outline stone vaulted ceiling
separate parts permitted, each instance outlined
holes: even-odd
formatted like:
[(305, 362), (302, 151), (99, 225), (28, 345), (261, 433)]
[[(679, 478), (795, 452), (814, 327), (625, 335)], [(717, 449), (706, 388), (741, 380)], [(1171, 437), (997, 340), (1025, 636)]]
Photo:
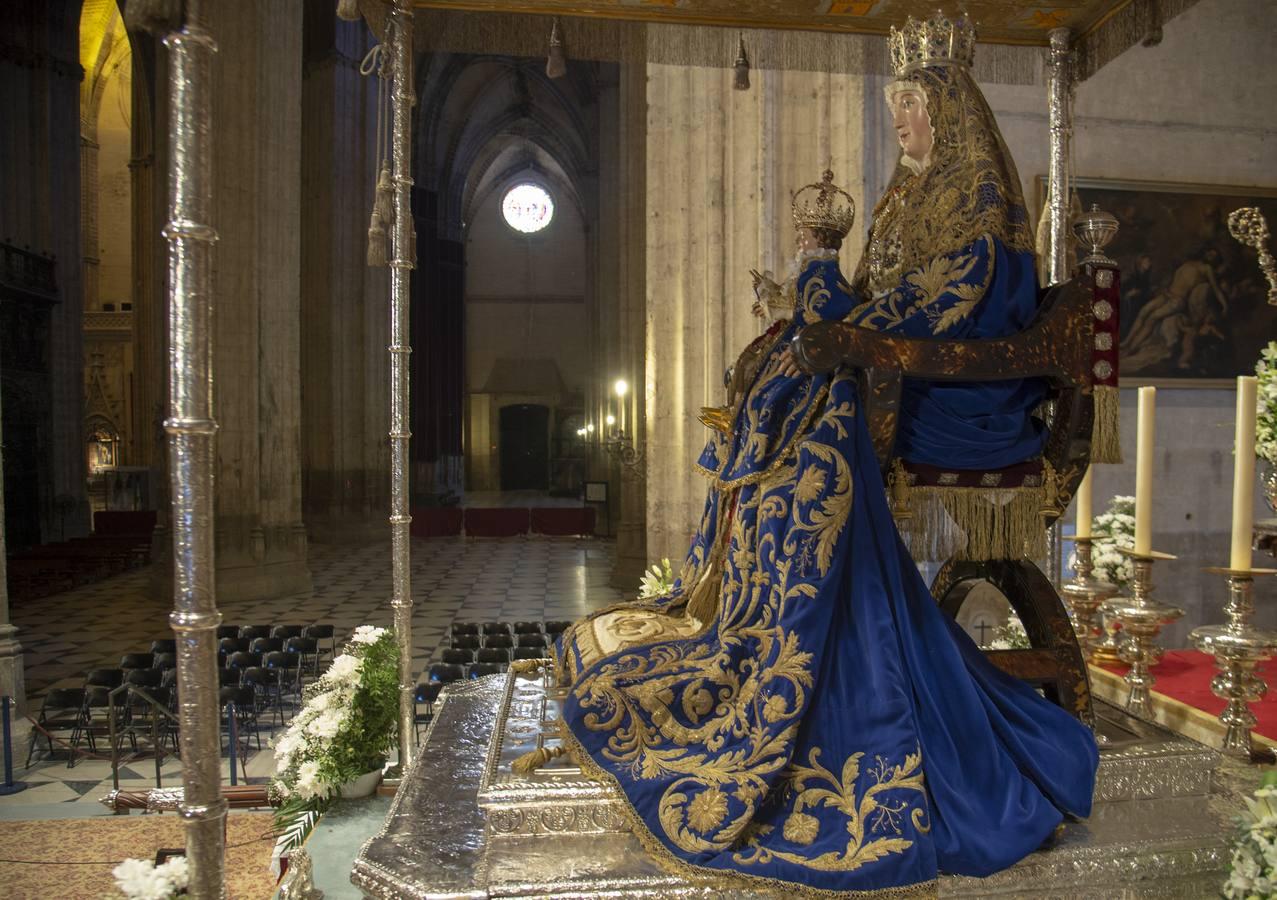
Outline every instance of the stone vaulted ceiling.
[[(930, 0), (512, 0), (415, 0), (419, 7), (515, 13), (533, 13), (755, 28), (777, 28), (883, 34), (909, 16), (928, 17), (939, 7), (952, 14), (955, 4)], [(962, 5), (976, 23), (981, 41), (1013, 44), (1046, 45), (1050, 29), (1066, 27), (1078, 35), (1087, 35), (1133, 0), (1045, 0), (1039, 3), (1016, 0), (967, 0)]]

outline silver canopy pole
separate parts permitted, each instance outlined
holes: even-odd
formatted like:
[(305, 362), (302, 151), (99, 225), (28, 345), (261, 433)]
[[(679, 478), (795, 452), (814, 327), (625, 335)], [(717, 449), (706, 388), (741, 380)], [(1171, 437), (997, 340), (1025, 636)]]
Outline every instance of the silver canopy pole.
[(391, 236), (390, 283), (391, 314), (390, 333), (391, 381), (390, 385), (391, 427), (389, 432), (391, 461), (392, 597), (395, 630), (399, 649), (399, 706), (398, 739), (400, 771), (405, 773), (415, 757), (415, 682), (412, 664), (411, 620), (410, 533), (408, 461), (409, 447), (409, 355), (411, 351), (408, 330), (410, 272), (415, 266), (415, 246), (410, 206), (411, 172), (411, 124), (413, 99), (412, 62), (413, 15), (408, 0), (393, 0), (387, 33), (390, 42), (392, 119), (391, 160), (394, 211)]
[(227, 804), (221, 793), (218, 674), (215, 638), (220, 619), (214, 591), (214, 441), (217, 428), (213, 408), (211, 267), (217, 234), (210, 225), (211, 187), (211, 61), (217, 45), (204, 27), (198, 0), (186, 3), (184, 25), (164, 38), (170, 61), (170, 218), (163, 232), (169, 243), (169, 376), (170, 410), (165, 426), (169, 441), (175, 598), (170, 621), (177, 638), (179, 714), (184, 797), (179, 813), (185, 821), (190, 872), (189, 894), (196, 898), (225, 898), (224, 829)]
[(1070, 220), (1070, 141), (1072, 133), (1071, 99), (1073, 88), (1072, 54), (1070, 50), (1070, 31), (1066, 28), (1057, 28), (1050, 32), (1048, 91), (1049, 129), (1050, 138), (1048, 188), (1049, 232), (1049, 284), (1054, 285), (1067, 280), (1071, 275), (1067, 268), (1068, 242), (1071, 235)]
[[(1069, 217), (1070, 207), (1069, 158), (1072, 127), (1071, 108), (1073, 67), (1070, 46), (1071, 33), (1066, 27), (1050, 31), (1048, 90), (1049, 132), (1048, 220), (1049, 238), (1048, 283), (1054, 285), (1065, 281), (1072, 275), (1068, 270), (1068, 243), (1071, 233)], [(1048, 531), (1048, 578), (1058, 588), (1062, 584), (1063, 544), (1060, 523), (1058, 519)]]

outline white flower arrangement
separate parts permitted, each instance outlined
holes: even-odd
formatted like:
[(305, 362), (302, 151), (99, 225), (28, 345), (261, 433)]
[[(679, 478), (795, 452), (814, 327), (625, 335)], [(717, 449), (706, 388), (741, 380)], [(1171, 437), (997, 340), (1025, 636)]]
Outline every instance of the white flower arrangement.
[(645, 571), (640, 581), (639, 599), (654, 599), (668, 595), (673, 589), (675, 578), (669, 558), (662, 558), (659, 565), (655, 564)]
[(1248, 810), (1238, 818), (1239, 830), (1234, 842), (1229, 875), (1221, 894), (1229, 900), (1259, 900), (1277, 895), (1277, 772), (1268, 772), (1252, 797), (1244, 798)]
[(1261, 357), (1256, 366), (1257, 384), (1256, 457), (1277, 466), (1277, 341), (1269, 342), (1261, 352)]
[(158, 866), (147, 860), (132, 858), (126, 859), (111, 871), (117, 887), (129, 900), (167, 900), (185, 890), (189, 883), (189, 869), (187, 859), (183, 856), (173, 856)]
[[(1130, 585), (1133, 577), (1133, 569), (1130, 558), (1118, 553), (1118, 548), (1134, 548), (1134, 496), (1119, 496), (1112, 498), (1106, 511), (1094, 519), (1092, 534), (1092, 551), (1093, 577), (1124, 589)], [(1078, 563), (1075, 552), (1069, 559), (1069, 566), (1075, 569)]]
[(303, 706), (272, 744), (275, 756), (275, 775), (269, 792), (280, 805), (275, 817), (280, 836), (274, 859), (302, 843), (320, 814), (330, 806), (340, 787), (381, 766), (395, 741), (398, 704), (398, 649), (392, 630), (361, 625), (321, 677), (305, 690)]
[(1016, 614), (1012, 611), (1006, 623), (994, 629), (994, 638), (986, 648), (995, 650), (1026, 649), (1031, 648), (1031, 643), (1023, 624)]

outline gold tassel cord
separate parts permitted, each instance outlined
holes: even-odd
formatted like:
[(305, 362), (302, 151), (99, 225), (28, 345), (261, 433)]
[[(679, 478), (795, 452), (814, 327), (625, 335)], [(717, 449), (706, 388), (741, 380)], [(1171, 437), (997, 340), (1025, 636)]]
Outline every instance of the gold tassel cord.
[(997, 488), (920, 486), (915, 485), (908, 490), (912, 517), (898, 523), (915, 558), (943, 561), (951, 556), (969, 560), (1016, 559), (1026, 556), (1037, 558), (1046, 554), (1046, 531), (1042, 514), (1047, 494), (1041, 487)]
[(560, 745), (552, 748), (540, 747), (524, 754), (514, 760), (511, 764), (511, 770), (516, 774), (528, 776), (534, 773), (537, 769), (551, 761), (567, 753), (569, 748), (565, 745)]
[(1112, 386), (1096, 386), (1094, 390), (1094, 421), (1090, 457), (1092, 463), (1117, 464), (1122, 462), (1122, 456), (1120, 440), (1120, 401), (1119, 388)]

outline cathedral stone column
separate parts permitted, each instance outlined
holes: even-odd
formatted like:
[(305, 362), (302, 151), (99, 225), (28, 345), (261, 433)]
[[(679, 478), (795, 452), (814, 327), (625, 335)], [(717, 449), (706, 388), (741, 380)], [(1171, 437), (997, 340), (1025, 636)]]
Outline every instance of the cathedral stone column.
[[(26, 708), (24, 670), (22, 646), (18, 640), (16, 627), (11, 624), (7, 588), (6, 554), (3, 479), (0, 477), (0, 696), (8, 696), (13, 700), (10, 750), (14, 759), (20, 758), (19, 753), (25, 750), (30, 734), (30, 727), (25, 718)], [(3, 450), (2, 417), (0, 417), (0, 476), (3, 472)]]
[[(668, 556), (677, 568), (701, 514), (706, 484), (691, 468), (708, 435), (695, 416), (701, 407), (724, 402), (723, 373), (741, 351), (765, 326), (749, 314), (753, 298), (749, 268), (770, 269), (782, 275), (795, 247), (789, 196), (832, 166), (838, 183), (856, 199), (858, 218), (864, 215), (860, 126), (864, 97), (862, 75), (755, 69), (750, 91), (733, 91), (731, 69), (649, 63), (647, 91), (647, 353), (646, 357), (647, 541), (650, 559)], [(857, 227), (847, 239), (842, 267), (849, 277), (860, 252)]]
[(366, 266), (367, 233), (374, 183), (377, 78), (360, 75), (359, 63), (375, 40), (364, 23), (339, 21), (329, 0), (306, 0), (304, 81), (302, 87), (302, 197), (301, 256), (303, 409), (301, 442), (306, 526), (316, 541), (388, 541), (389, 459), (386, 445), (388, 396), (385, 349), (388, 344), (387, 269)]
[[(614, 215), (599, 215), (596, 293), (616, 300), (594, 304), (598, 310), (601, 355), (594, 366), (601, 385), (603, 413), (614, 409), (629, 435), (635, 438), (641, 452), (645, 430), (642, 418), (645, 338), (645, 203), (646, 157), (645, 134), (647, 110), (645, 64), (628, 62), (619, 65), (617, 82), (600, 87), (600, 133), (608, 137), (599, 143), (599, 193), (601, 206), (614, 208)], [(611, 485), (616, 544), (611, 583), (628, 594), (635, 594), (648, 561), (646, 535), (645, 466), (641, 461), (637, 466), (611, 465)], [(616, 398), (612, 384), (617, 377), (626, 379), (630, 389), (624, 398)]]
[(220, 236), (215, 269), (215, 409), (219, 427), (216, 477), (217, 587), (219, 601), (307, 593), (311, 587), (301, 506), (300, 421), (300, 305), (302, 0), (259, 3), (252, 0), (226, 0), (209, 6), (210, 31), (217, 36), (213, 98), (214, 226)]

